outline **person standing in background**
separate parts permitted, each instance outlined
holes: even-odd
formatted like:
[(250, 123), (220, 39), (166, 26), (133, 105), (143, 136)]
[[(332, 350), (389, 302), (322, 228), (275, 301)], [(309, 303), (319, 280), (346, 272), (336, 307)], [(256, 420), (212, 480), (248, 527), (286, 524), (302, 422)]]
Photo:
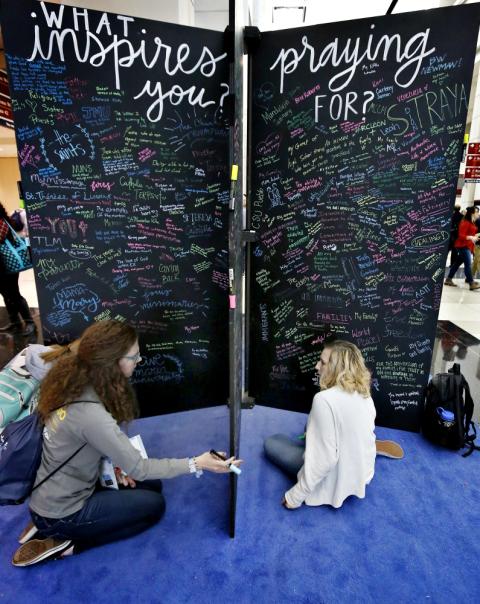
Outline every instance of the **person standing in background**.
[(472, 256), (475, 245), (479, 238), (475, 224), (477, 216), (477, 209), (474, 205), (467, 208), (465, 216), (460, 223), (458, 237), (455, 243), (455, 247), (458, 253), (456, 260), (451, 266), (447, 277), (444, 284), (448, 286), (457, 286), (452, 280), (461, 264), (464, 263), (465, 274), (465, 278), (469, 286), (470, 290), (475, 290), (480, 288), (480, 283), (474, 282), (472, 274)]
[[(22, 335), (29, 335), (34, 332), (35, 328), (34, 322), (27, 302), (20, 292), (19, 287), (19, 273), (8, 273), (0, 255), (0, 293), (4, 299), (5, 305), (9, 318), (9, 323), (0, 328), (0, 332), (8, 331), (14, 333), (19, 333)], [(0, 202), (0, 243), (2, 243), (7, 239), (12, 240), (12, 235), (9, 227), (14, 228), (11, 222), (4, 206)], [(26, 323), (23, 325), (21, 319)]]
[[(477, 241), (474, 248), (474, 256), (472, 268), (472, 274), (473, 278), (476, 278), (480, 267), (480, 242)], [(477, 232), (480, 232), (480, 215), (478, 212), (476, 215), (475, 225), (477, 228)], [(475, 206), (478, 211), (480, 206)]]
[(451, 218), (450, 234), (449, 245), (449, 251), (451, 252), (450, 261), (450, 267), (454, 264), (457, 258), (458, 253), (455, 247), (455, 242), (458, 237), (458, 232), (460, 223), (463, 217), (460, 204), (455, 204), (454, 211)]

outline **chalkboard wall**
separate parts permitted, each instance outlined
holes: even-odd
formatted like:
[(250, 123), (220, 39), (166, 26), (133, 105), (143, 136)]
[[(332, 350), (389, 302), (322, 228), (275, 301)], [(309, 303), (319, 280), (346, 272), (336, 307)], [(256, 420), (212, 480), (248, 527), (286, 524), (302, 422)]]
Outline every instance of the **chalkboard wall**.
[(227, 269), (228, 137), (222, 106), (228, 91), (228, 65), (221, 33), (47, 3), (9, 0), (2, 2), (2, 24), (5, 41), (21, 172), (29, 223), (41, 317), (46, 342), (66, 342), (78, 336), (91, 323), (108, 317), (128, 321), (138, 329), (143, 360), (133, 376), (144, 416), (226, 402), (228, 392), (228, 273)]
[(362, 351), (373, 374), (373, 393), (379, 424), (418, 430), (420, 393), (428, 377), (446, 259), (450, 217), (454, 202), (478, 29), (478, 6), (474, 5), (264, 33), (253, 59), (253, 167), (251, 226), (259, 232), (259, 241), (253, 247), (250, 391), (259, 403), (307, 412), (311, 404), (313, 369), (326, 338), (334, 336), (355, 342)]

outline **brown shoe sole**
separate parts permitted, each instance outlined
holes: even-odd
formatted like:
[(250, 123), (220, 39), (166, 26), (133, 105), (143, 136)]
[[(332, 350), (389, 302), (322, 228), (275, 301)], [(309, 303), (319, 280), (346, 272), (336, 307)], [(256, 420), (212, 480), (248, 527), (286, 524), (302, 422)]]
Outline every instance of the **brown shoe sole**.
[(376, 449), (377, 455), (388, 457), (394, 459), (402, 459), (404, 456), (404, 452), (401, 446), (397, 443), (393, 441), (389, 440), (376, 440)]
[(18, 548), (13, 557), (12, 562), (13, 566), (23, 567), (35, 564), (49, 558), (58, 556), (71, 545), (71, 540), (55, 540), (51, 538), (41, 540), (35, 539), (29, 541)]

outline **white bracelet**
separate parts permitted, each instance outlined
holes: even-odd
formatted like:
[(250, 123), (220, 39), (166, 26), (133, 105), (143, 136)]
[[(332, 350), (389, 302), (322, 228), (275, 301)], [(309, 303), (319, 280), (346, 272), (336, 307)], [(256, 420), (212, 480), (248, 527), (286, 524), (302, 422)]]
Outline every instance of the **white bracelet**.
[(189, 469), (190, 473), (195, 473), (196, 478), (198, 478), (203, 474), (203, 470), (197, 468), (196, 464), (196, 460), (195, 457), (189, 457), (188, 460)]

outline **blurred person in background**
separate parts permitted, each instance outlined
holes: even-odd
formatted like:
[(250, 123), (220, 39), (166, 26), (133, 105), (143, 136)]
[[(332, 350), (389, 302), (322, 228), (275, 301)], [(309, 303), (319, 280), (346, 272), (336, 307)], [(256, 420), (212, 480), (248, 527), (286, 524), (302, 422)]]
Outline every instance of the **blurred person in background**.
[(475, 246), (480, 236), (475, 222), (478, 217), (478, 209), (475, 205), (467, 208), (465, 215), (459, 224), (458, 236), (455, 242), (454, 246), (457, 251), (457, 256), (455, 262), (451, 264), (449, 272), (444, 284), (448, 286), (457, 286), (453, 281), (454, 276), (462, 264), (464, 264), (465, 276), (465, 280), (469, 285), (470, 290), (476, 290), (480, 288), (480, 283), (474, 281), (472, 274), (472, 258)]
[[(0, 255), (0, 293), (4, 299), (5, 306), (9, 317), (9, 323), (0, 327), (0, 332), (5, 332), (18, 333), (22, 335), (28, 335), (34, 332), (35, 328), (34, 322), (26, 299), (21, 294), (19, 288), (19, 273), (8, 273)], [(0, 202), (0, 245), (7, 239), (13, 243), (13, 237), (9, 227), (15, 229), (4, 206)]]

